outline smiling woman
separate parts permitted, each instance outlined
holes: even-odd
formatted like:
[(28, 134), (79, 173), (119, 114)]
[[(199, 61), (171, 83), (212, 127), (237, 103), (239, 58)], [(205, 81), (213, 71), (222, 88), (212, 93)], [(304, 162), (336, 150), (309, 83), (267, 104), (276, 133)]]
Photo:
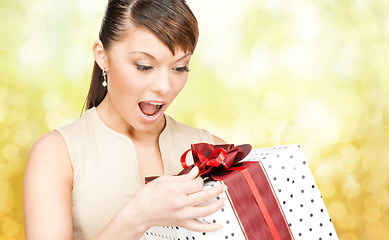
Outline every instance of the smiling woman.
[[(109, 0), (99, 37), (93, 46), (95, 64), (85, 112), (80, 118), (41, 137), (32, 147), (27, 163), (24, 181), (24, 212), (26, 239), (143, 239), (144, 232), (153, 226), (178, 226), (201, 232), (213, 231), (219, 228), (220, 224), (205, 224), (196, 220), (220, 209), (224, 204), (225, 198), (204, 206), (203, 204), (219, 195), (225, 186), (221, 185), (202, 191), (203, 180), (198, 176), (198, 168), (183, 176), (167, 176), (178, 173), (181, 168), (178, 157), (193, 143), (200, 142), (219, 143), (223, 142), (205, 130), (195, 128), (179, 123), (164, 113), (185, 85), (188, 77), (190, 59), (196, 45), (198, 34), (197, 21), (184, 0)], [(144, 186), (145, 176), (165, 175)]]

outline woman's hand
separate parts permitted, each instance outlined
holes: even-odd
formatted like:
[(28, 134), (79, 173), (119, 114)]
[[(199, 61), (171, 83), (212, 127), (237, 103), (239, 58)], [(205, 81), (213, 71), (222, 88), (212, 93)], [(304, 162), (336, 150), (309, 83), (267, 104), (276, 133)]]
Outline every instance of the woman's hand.
[(143, 233), (153, 226), (173, 226), (182, 227), (192, 231), (205, 232), (215, 231), (223, 226), (219, 224), (210, 224), (197, 221), (196, 218), (206, 217), (222, 208), (227, 200), (224, 197), (205, 205), (204, 204), (220, 195), (226, 186), (222, 184), (202, 191), (203, 185), (203, 181), (201, 177), (197, 177), (199, 168), (195, 167), (188, 174), (180, 176), (162, 176), (154, 180), (143, 187), (139, 190), (132, 200), (121, 209), (117, 216), (119, 218), (131, 225), (134, 231), (134, 225), (138, 225), (138, 231)]
[(219, 185), (209, 189), (202, 191), (204, 183), (202, 177), (197, 177), (198, 173), (198, 168), (194, 167), (188, 174), (180, 176), (163, 176), (156, 179), (140, 190), (134, 200), (143, 206), (146, 211), (144, 216), (148, 226), (176, 226), (199, 232), (203, 232), (214, 231), (220, 228), (221, 224), (213, 224), (201, 223), (195, 219), (205, 217), (217, 211), (223, 207), (226, 199), (222, 198), (209, 204), (204, 206), (203, 204), (215, 198), (222, 193), (225, 186), (224, 184)]

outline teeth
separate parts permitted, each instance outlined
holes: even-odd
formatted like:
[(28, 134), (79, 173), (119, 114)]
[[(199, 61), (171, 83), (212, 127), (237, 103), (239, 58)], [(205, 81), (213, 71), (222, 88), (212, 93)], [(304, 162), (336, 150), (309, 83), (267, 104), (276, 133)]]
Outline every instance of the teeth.
[(154, 102), (149, 102), (150, 104), (158, 106), (162, 106), (164, 104), (160, 103)]

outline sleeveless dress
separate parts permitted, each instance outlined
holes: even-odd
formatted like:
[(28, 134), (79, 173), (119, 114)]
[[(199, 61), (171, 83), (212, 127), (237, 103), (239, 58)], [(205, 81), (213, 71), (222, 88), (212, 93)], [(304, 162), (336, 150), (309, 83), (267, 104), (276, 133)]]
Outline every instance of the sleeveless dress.
[[(95, 107), (86, 111), (83, 116), (66, 126), (56, 129), (61, 134), (65, 141), (70, 157), (74, 174), (72, 194), (73, 239), (80, 240), (90, 239), (102, 230), (125, 203), (129, 201), (143, 184), (144, 179), (140, 179), (136, 149), (130, 138), (106, 126), (100, 118)], [(201, 142), (213, 143), (213, 137), (208, 131), (191, 127), (177, 122), (172, 118), (166, 115), (166, 125), (159, 138), (159, 143), (165, 175), (173, 175), (181, 171), (180, 157), (185, 150), (189, 149), (191, 144)]]

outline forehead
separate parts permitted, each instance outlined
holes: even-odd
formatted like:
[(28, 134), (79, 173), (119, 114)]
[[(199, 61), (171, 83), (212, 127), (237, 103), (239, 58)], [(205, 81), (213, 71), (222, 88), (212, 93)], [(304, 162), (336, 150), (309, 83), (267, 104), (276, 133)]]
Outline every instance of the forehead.
[(159, 55), (175, 57), (181, 57), (187, 54), (181, 48), (177, 47), (175, 49), (174, 55), (166, 44), (161, 41), (155, 34), (145, 27), (138, 27), (130, 25), (126, 33), (120, 40), (113, 43), (111, 47), (117, 50), (128, 52), (135, 51), (145, 52), (149, 53), (154, 56), (154, 55), (158, 56)]

